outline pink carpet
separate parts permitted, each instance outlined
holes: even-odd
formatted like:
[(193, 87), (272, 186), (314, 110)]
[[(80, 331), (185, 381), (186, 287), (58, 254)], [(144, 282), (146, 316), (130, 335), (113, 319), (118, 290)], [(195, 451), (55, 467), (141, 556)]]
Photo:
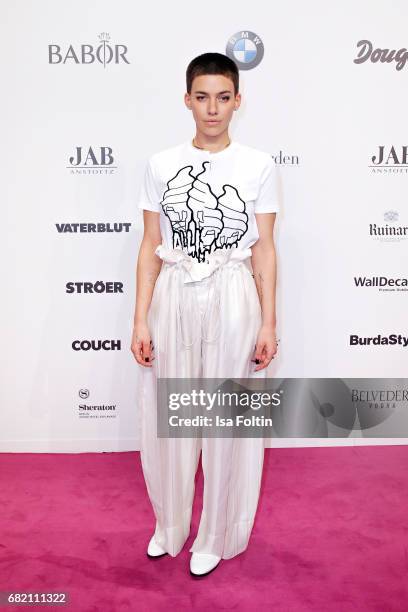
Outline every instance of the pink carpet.
[(408, 611), (408, 447), (404, 446), (290, 449), (267, 449), (259, 509), (248, 549), (233, 559), (223, 560), (213, 573), (199, 580), (189, 576), (189, 548), (196, 533), (201, 506), (203, 478), (200, 466), (197, 478), (196, 498), (191, 534), (182, 552), (175, 558), (148, 559), (145, 550), (155, 525), (145, 489), (138, 452), (91, 454), (0, 454), (1, 477), (0, 591), (69, 592), (70, 604), (65, 606), (6, 606), (3, 610), (72, 610), (76, 612), (117, 612), (155, 610), (251, 610), (341, 612), (358, 611), (393, 612)]

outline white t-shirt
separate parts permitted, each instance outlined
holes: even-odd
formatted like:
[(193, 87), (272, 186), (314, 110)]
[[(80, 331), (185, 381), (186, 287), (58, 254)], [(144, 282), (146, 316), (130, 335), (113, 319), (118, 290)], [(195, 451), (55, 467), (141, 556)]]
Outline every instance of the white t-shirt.
[(277, 183), (276, 167), (270, 154), (232, 140), (230, 145), (221, 151), (212, 153), (208, 150), (198, 149), (189, 141), (153, 154), (148, 160), (143, 181), (138, 194), (138, 208), (160, 213), (160, 225), (163, 245), (168, 248), (181, 249), (198, 262), (206, 262), (209, 254), (221, 249), (249, 249), (259, 237), (255, 213), (265, 213), (278, 212)]

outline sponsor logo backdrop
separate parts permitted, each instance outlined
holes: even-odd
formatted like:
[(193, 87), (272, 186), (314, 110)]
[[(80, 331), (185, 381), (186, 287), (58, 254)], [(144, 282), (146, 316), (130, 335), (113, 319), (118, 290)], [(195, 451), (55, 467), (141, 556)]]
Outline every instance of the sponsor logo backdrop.
[[(210, 0), (198, 14), (186, 0), (174, 5), (159, 1), (141, 5), (123, 0), (120, 4), (72, 1), (68, 6), (43, 1), (10, 5), (2, 25), (3, 64), (1, 194), (4, 205), (2, 252), (3, 270), (3, 370), (1, 426), (2, 451), (105, 451), (138, 449), (138, 367), (130, 351), (135, 293), (135, 266), (144, 220), (135, 203), (148, 156), (194, 136), (194, 119), (183, 103), (186, 65), (198, 53), (217, 51), (229, 54), (239, 64), (243, 102), (231, 125), (232, 138), (269, 152), (278, 167), (281, 209), (276, 230), (279, 271), (277, 298), (280, 343), (279, 354), (268, 371), (270, 377), (399, 378), (406, 376), (408, 360), (407, 290), (408, 206), (408, 139), (402, 127), (408, 100), (407, 4), (396, 0), (391, 11), (385, 3), (366, 0), (329, 3), (322, 0), (255, 3), (250, 7), (242, 0), (220, 4)], [(406, 443), (405, 438), (364, 440), (358, 431), (343, 439), (270, 439), (270, 446), (376, 443)]]

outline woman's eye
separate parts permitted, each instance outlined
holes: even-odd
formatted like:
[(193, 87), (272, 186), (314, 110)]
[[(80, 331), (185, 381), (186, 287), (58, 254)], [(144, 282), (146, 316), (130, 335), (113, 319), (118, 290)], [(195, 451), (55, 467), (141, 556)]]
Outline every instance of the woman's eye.
[(222, 96), (222, 100), (224, 101), (228, 101), (230, 99), (229, 96)]
[(197, 100), (201, 100), (204, 99), (204, 96), (197, 96)]

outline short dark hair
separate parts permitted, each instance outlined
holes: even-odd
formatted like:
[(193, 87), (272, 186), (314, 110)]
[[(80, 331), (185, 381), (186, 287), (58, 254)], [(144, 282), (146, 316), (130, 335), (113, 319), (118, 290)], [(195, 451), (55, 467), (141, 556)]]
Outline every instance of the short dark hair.
[(194, 58), (189, 64), (186, 71), (186, 83), (187, 91), (190, 95), (193, 79), (196, 77), (207, 74), (220, 74), (232, 79), (234, 86), (234, 96), (239, 92), (239, 71), (235, 62), (227, 56), (223, 54), (215, 52), (208, 52), (200, 55)]

